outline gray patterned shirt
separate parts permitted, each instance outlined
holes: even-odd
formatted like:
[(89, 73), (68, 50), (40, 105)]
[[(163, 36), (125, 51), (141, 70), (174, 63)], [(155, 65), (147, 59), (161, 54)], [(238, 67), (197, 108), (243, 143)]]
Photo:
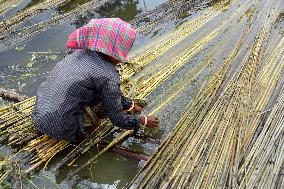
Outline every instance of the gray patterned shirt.
[(75, 52), (67, 56), (60, 62), (58, 62), (51, 72), (46, 81), (42, 83), (37, 93), (37, 97), (35, 109), (32, 115), (32, 119), (34, 124), (41, 132), (54, 138), (67, 140), (73, 142), (77, 142), (75, 135), (78, 133), (84, 133), (83, 124), (83, 110), (84, 106), (97, 103), (102, 101), (107, 114), (113, 124), (126, 129), (133, 129), (138, 130), (139, 126), (139, 118), (136, 116), (126, 114), (122, 109), (128, 109), (133, 102), (124, 97), (120, 89), (120, 80), (118, 72), (113, 64), (107, 61), (98, 53), (87, 50), (76, 50)]

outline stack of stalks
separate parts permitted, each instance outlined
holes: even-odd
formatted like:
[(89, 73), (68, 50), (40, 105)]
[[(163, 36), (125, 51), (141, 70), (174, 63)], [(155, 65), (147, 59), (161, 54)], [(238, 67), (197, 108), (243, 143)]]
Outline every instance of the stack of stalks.
[[(277, 15), (276, 10), (272, 8), (274, 1), (264, 2), (264, 9), (259, 14), (265, 17), (263, 25), (254, 41), (254, 45), (238, 70), (234, 71), (234, 75), (230, 76), (229, 68), (236, 59), (239, 53), (239, 44), (229, 56), (219, 71), (202, 88), (194, 101), (188, 107), (185, 113), (172, 132), (158, 150), (134, 179), (130, 188), (240, 188), (280, 188), (283, 184), (283, 169), (284, 161), (283, 150), (284, 146), (283, 139), (283, 88), (276, 104), (263, 125), (269, 102), (277, 92), (278, 86), (283, 84), (279, 81), (283, 75), (284, 47), (284, 39), (279, 37), (275, 44), (271, 45), (272, 51), (264, 51)], [(241, 45), (247, 36), (243, 35), (239, 41)]]
[(0, 159), (0, 185), (1, 187), (1, 183), (9, 176), (12, 171), (13, 170), (9, 161), (7, 159), (6, 161), (4, 157), (3, 160), (1, 156)]
[(216, 35), (225, 30), (228, 23), (234, 19), (236, 15), (233, 14), (229, 19), (225, 20), (220, 27), (218, 27), (213, 31), (206, 37), (195, 42), (193, 46), (190, 46), (177, 55), (178, 56), (173, 57), (171, 61), (155, 74), (150, 76), (151, 77), (141, 79), (141, 77), (135, 80), (136, 85), (133, 85), (129, 80), (130, 78), (143, 69), (149, 64), (154, 62), (155, 60), (163, 55), (185, 39), (190, 35), (199, 29), (220, 14), (221, 13), (213, 10), (215, 9), (207, 9), (209, 10), (198, 18), (188, 21), (181, 25), (178, 29), (163, 36), (157, 40), (146, 46), (141, 49), (134, 52), (129, 56), (129, 64), (122, 64), (117, 67), (120, 72), (121, 78), (123, 84), (122, 89), (124, 93), (131, 97), (143, 98), (149, 94), (160, 84), (168, 78), (180, 68), (187, 63), (188, 63), (189, 59), (202, 50)]
[(213, 1), (209, 0), (204, 1), (196, 0), (189, 0), (185, 1), (173, 0), (169, 0), (156, 8), (143, 14), (139, 15), (133, 20), (132, 19), (131, 24), (137, 27), (139, 32), (139, 33), (143, 34), (148, 33), (154, 29), (156, 25), (165, 23), (165, 22), (173, 20), (177, 18), (180, 18), (188, 16), (190, 10), (193, 10), (202, 9), (202, 7), (205, 7)]
[[(0, 124), (1, 136), (2, 141), (8, 141), (8, 145), (19, 145), (23, 146), (23, 149), (31, 153), (29, 161), (31, 163), (30, 167), (26, 170), (27, 173), (37, 168), (45, 163), (47, 164), (57, 153), (70, 146), (69, 142), (56, 140), (43, 135), (41, 137), (32, 124), (30, 116), (35, 103), (35, 97), (33, 97), (0, 110), (0, 114), (1, 120)], [(119, 68), (123, 78), (129, 78), (139, 71), (140, 66), (145, 66), (174, 46), (197, 29), (209, 21), (209, 18), (207, 19), (194, 20), (186, 24), (167, 36), (162, 38), (157, 43), (153, 43), (145, 52), (139, 51), (140, 54), (135, 56), (131, 56), (132, 60), (129, 62), (139, 62), (139, 66), (138, 64), (125, 65)], [(94, 133), (93, 133), (77, 147), (76, 147), (61, 161), (52, 170), (57, 170), (62, 166), (74, 159), (79, 155), (84, 153), (93, 146), (103, 141), (104, 138), (112, 134), (117, 129), (103, 122)], [(154, 89), (157, 85), (148, 87), (147, 94)], [(112, 147), (126, 136), (123, 137), (115, 143), (111, 143)], [(171, 70), (171, 72), (167, 72), (168, 75), (173, 73), (176, 70)], [(183, 59), (182, 64), (186, 63), (187, 59)], [(156, 52), (150, 57), (146, 55)], [(131, 133), (127, 131), (126, 135), (131, 135)], [(88, 125), (93, 120), (89, 119)], [(111, 148), (108, 145), (106, 149)], [(207, 14), (204, 18), (208, 18)], [(143, 97), (147, 95), (145, 90), (145, 94)]]
[(8, 188), (9, 184), (8, 179), (10, 180), (15, 179), (21, 180), (22, 178), (21, 169), (18, 160), (13, 159), (14, 156), (8, 157), (6, 156), (8, 155), (0, 154), (0, 188)]
[(284, 136), (283, 138), (284, 130), (284, 118), (284, 88), (282, 88), (281, 92), (266, 121), (265, 122), (261, 131), (258, 135), (257, 139), (245, 158), (245, 161), (240, 168), (238, 175), (240, 182), (240, 188), (251, 188), (255, 187), (262, 188), (284, 188), (283, 174), (284, 166), (284, 156), (283, 152), (284, 144)]
[[(171, 59), (170, 59), (168, 63), (162, 67), (159, 71), (156, 71), (148, 76), (149, 77), (143, 75), (134, 81), (135, 85), (129, 82), (127, 82), (129, 78), (122, 77), (122, 81), (126, 81), (122, 87), (123, 92), (129, 96), (129, 97), (144, 98), (148, 95), (177, 71), (189, 62), (189, 60), (204, 49), (204, 47), (218, 35), (228, 29), (228, 24), (234, 20), (239, 16), (238, 13), (234, 13), (221, 23), (220, 26), (215, 29), (211, 32), (205, 37), (199, 40), (195, 41), (193, 45), (190, 45)], [(182, 41), (194, 32), (214, 18), (221, 13), (209, 9), (207, 13), (201, 16), (203, 18), (195, 19), (186, 23), (181, 26), (175, 31), (166, 35), (155, 42), (147, 46), (143, 54), (137, 57), (130, 60), (133, 66), (128, 66), (123, 70), (121, 75), (133, 76), (136, 72), (137, 68), (143, 68), (149, 64), (155, 61), (158, 57), (171, 50), (174, 46)], [(209, 64), (211, 60), (207, 60), (205, 65), (201, 66), (202, 68), (196, 69), (197, 73), (193, 74), (196, 76), (191, 76), (190, 80), (195, 79)], [(136, 55), (142, 52), (136, 51), (129, 57), (131, 58)], [(241, 10), (245, 9), (245, 4), (240, 7)], [(243, 32), (247, 32), (246, 30)], [(187, 85), (190, 83), (189, 81)]]
[[(195, 182), (200, 179), (200, 183), (210, 177), (216, 176), (222, 167), (211, 167), (217, 164), (210, 164), (209, 168), (206, 163), (210, 153), (211, 162), (216, 162), (218, 155), (223, 152), (218, 148), (222, 143), (227, 144), (235, 145), (239, 160), (231, 159), (239, 163), (242, 157), (241, 148), (242, 144), (249, 144), (249, 140), (260, 118), (249, 120), (243, 111), (249, 112), (250, 108), (254, 107), (258, 110), (250, 114), (250, 118), (254, 117), (254, 113), (262, 111), (267, 103), (267, 99), (262, 99), (261, 94), (270, 95), (277, 82), (282, 67), (275, 68), (281, 54), (268, 61), (269, 65), (261, 72), (262, 76), (257, 81), (272, 82), (270, 76), (271, 71), (275, 75), (272, 79), (273, 83), (270, 88), (264, 87), (268, 83), (261, 84), (253, 82), (257, 79), (256, 73), (260, 66), (260, 56), (271, 27), (271, 20), (275, 17), (271, 17), (261, 31), (256, 39), (250, 55), (234, 77), (229, 81), (224, 93), (218, 98), (219, 93), (229, 69), (239, 52), (240, 47), (250, 30), (246, 30), (237, 43), (236, 47), (228, 57), (225, 63), (215, 76), (200, 93), (197, 98), (190, 106), (176, 128), (162, 146), (160, 150), (147, 165), (136, 179), (135, 183), (139, 183), (143, 187), (150, 188), (154, 186), (164, 186), (170, 188), (176, 186), (181, 187), (194, 175)], [(174, 31), (164, 36), (142, 49), (137, 51), (130, 55), (130, 64), (122, 64), (118, 67), (122, 80), (123, 92), (131, 97), (144, 98), (176, 72), (183, 66), (188, 63), (191, 58), (202, 50), (206, 45), (220, 34), (229, 28), (229, 23), (238, 19), (239, 12), (234, 13), (226, 19), (215, 29), (206, 36), (185, 49), (176, 56), (161, 70), (135, 85), (131, 83), (130, 79), (148, 65), (172, 49), (193, 33), (222, 13), (209, 8), (207, 12), (200, 17), (184, 23)], [(30, 152), (29, 158), (31, 165), (25, 172), (29, 172), (48, 162), (59, 152), (72, 145), (65, 141), (59, 141), (38, 134), (31, 122), (30, 115), (33, 109), (35, 101), (34, 97), (0, 110), (0, 133), (2, 140), (7, 140), (10, 145), (21, 145), (23, 149)], [(99, 144), (106, 137), (118, 130), (107, 121), (103, 121), (92, 134), (77, 147), (73, 147), (71, 152), (57, 164), (52, 169), (57, 170), (71, 160), (76, 160), (77, 156), (84, 153), (93, 146)], [(129, 131), (123, 131), (118, 136), (93, 158), (81, 167), (84, 167), (94, 161), (97, 157), (133, 133)], [(239, 128), (238, 122), (247, 123), (247, 119), (255, 126), (247, 130), (233, 128)], [(253, 104), (247, 102), (251, 98), (252, 94), (261, 103)], [(232, 134), (237, 138), (246, 133), (240, 140), (230, 141)], [(208, 66), (210, 61), (206, 61), (197, 75)], [(249, 1), (240, 6), (239, 11), (244, 11)], [(233, 124), (232, 128), (226, 131), (226, 124)], [(224, 169), (225, 177), (228, 172), (233, 170)], [(87, 124), (92, 124), (93, 120), (89, 118)], [(200, 175), (194, 174), (200, 171), (204, 171)], [(185, 173), (178, 173), (183, 169)], [(177, 148), (181, 149), (178, 155)], [(194, 167), (188, 167), (193, 163)], [(242, 134), (237, 135), (236, 131)], [(212, 141), (213, 145), (207, 142)], [(219, 140), (216, 136), (221, 136)], [(265, 77), (270, 79), (266, 81)]]
[[(55, 140), (46, 136), (40, 136), (32, 124), (30, 116), (34, 106), (35, 99), (34, 97), (0, 110), (1, 123), (0, 121), (1, 136), (2, 140), (8, 140), (9, 145), (22, 145), (25, 150), (31, 152), (30, 158), (31, 166), (25, 172), (29, 172), (35, 169), (45, 163), (50, 161), (52, 157), (62, 150), (69, 146), (68, 142)], [(122, 65), (119, 69), (122, 77), (128, 79), (138, 72), (147, 65), (155, 60), (198, 29), (207, 23), (221, 12), (216, 12), (212, 9), (209, 9), (207, 13), (201, 16), (201, 18), (190, 21), (183, 24), (176, 30), (165, 36), (163, 36), (158, 40), (147, 47), (130, 55), (130, 60), (131, 64)], [(191, 57), (198, 52), (213, 38), (219, 33), (226, 28), (225, 24), (235, 17), (233, 15), (220, 26), (206, 37), (197, 42), (194, 46), (187, 49), (179, 54), (178, 61), (174, 62), (175, 57), (170, 65), (166, 67), (168, 70), (163, 69), (165, 72), (158, 77), (154, 74), (143, 83), (138, 85), (138, 93), (131, 96), (141, 98), (146, 96), (182, 66), (186, 64)], [(103, 122), (94, 133), (93, 133), (81, 144), (67, 155), (54, 169), (54, 171), (74, 158), (79, 154), (85, 153), (90, 147), (102, 142), (102, 139), (108, 136), (117, 130)], [(128, 93), (131, 89), (136, 87), (131, 86), (129, 87), (128, 83), (123, 83), (124, 92)], [(153, 82), (151, 85), (145, 85), (145, 82), (149, 84)], [(90, 124), (91, 120), (90, 118), (88, 124)], [(116, 143), (111, 143), (112, 146)], [(129, 135), (132, 133), (126, 133)]]
[[(2, 141), (7, 141), (9, 145), (13, 145), (22, 146), (24, 150), (31, 153), (29, 160), (31, 167), (25, 171), (28, 173), (41, 165), (45, 162), (47, 162), (56, 154), (66, 148), (70, 144), (66, 141), (60, 141), (51, 138), (45, 135), (40, 135), (34, 126), (31, 120), (31, 114), (33, 110), (35, 101), (35, 97), (33, 97), (23, 101), (4, 108), (0, 110), (1, 122), (1, 137)], [(93, 146), (112, 133), (118, 129), (114, 128), (110, 125), (107, 125), (105, 121), (101, 121), (101, 122), (97, 129), (87, 138), (79, 145), (85, 145), (79, 150), (83, 149), (84, 150), (80, 153), (84, 153)], [(91, 117), (90, 119), (85, 119), (86, 122), (85, 125), (93, 125)]]

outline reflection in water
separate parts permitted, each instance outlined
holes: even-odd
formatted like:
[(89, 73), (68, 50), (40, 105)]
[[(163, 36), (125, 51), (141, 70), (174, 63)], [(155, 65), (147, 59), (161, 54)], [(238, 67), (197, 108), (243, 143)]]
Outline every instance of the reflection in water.
[(80, 15), (77, 15), (74, 21), (70, 23), (72, 24), (70, 25), (74, 25), (77, 29), (78, 28), (88, 23), (90, 19), (95, 18), (96, 18), (95, 14), (90, 12), (87, 12), (84, 16)]
[(70, 1), (66, 3), (57, 9), (59, 12), (63, 12), (65, 13), (73, 10), (79, 7), (79, 6), (88, 2), (92, 0), (70, 0)]
[(41, 0), (30, 0), (32, 1), (28, 3), (22, 10), (24, 10), (37, 4), (43, 1)]
[[(115, 0), (104, 5), (98, 10), (96, 12), (92, 12), (90, 11), (84, 14), (84, 16), (80, 15), (77, 16), (75, 21), (71, 24), (76, 26), (77, 29), (87, 23), (90, 19), (95, 18), (101, 17), (110, 18), (115, 18), (117, 17), (122, 19), (126, 21), (132, 20), (136, 16), (142, 12), (142, 10), (139, 6), (139, 0)], [(70, 11), (87, 2), (91, 0), (77, 0), (73, 0), (63, 6), (59, 7), (57, 11), (66, 12)]]
[(126, 21), (128, 21), (132, 19), (137, 15), (143, 11), (139, 8), (138, 7), (139, 1), (137, 0), (115, 0), (114, 2), (108, 3), (100, 9), (97, 11), (101, 16), (106, 17), (118, 17)]

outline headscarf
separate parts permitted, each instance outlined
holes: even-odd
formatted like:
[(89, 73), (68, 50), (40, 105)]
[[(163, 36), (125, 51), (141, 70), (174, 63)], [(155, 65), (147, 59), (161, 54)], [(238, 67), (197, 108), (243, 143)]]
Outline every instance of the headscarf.
[(78, 49), (84, 49), (84, 48), (103, 53), (121, 61), (125, 61), (130, 50), (133, 44), (136, 34), (136, 30), (132, 28), (130, 24), (118, 18), (103, 18), (101, 19), (91, 19), (88, 24), (79, 28), (72, 33), (69, 37), (67, 43), (67, 48)]

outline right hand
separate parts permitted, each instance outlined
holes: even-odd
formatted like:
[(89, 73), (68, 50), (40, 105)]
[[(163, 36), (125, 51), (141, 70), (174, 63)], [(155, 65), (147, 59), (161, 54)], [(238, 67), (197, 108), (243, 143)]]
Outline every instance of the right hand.
[[(146, 127), (153, 128), (158, 127), (160, 122), (158, 117), (152, 116), (147, 116), (147, 123)], [(141, 124), (143, 124), (144, 126), (145, 120), (144, 116), (141, 116)]]
[(139, 114), (141, 113), (142, 109), (139, 105), (135, 103), (133, 108), (131, 112), (132, 115)]

